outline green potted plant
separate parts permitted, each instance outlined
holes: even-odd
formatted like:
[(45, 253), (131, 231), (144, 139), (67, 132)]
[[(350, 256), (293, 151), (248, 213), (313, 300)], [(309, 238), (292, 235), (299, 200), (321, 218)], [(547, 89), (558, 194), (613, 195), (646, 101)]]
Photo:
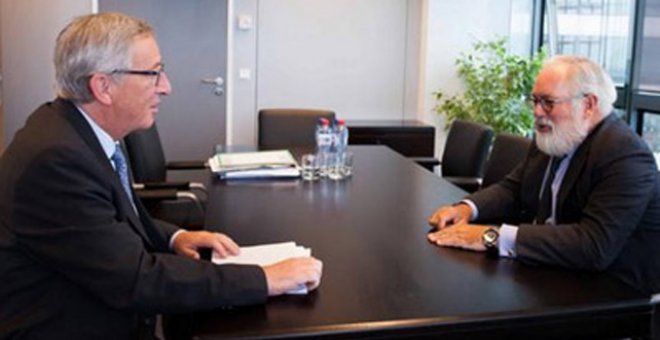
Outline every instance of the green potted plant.
[(456, 61), (459, 77), (464, 81), (466, 88), (464, 93), (449, 97), (444, 93), (440, 91), (432, 93), (439, 104), (434, 108), (437, 113), (445, 115), (447, 119), (447, 126), (456, 119), (467, 120), (489, 125), (497, 132), (505, 132), (527, 136), (532, 130), (534, 121), (532, 108), (526, 102), (526, 96), (530, 94), (536, 77), (546, 57), (546, 52), (542, 50), (531, 58), (527, 58), (506, 52), (506, 39), (498, 39), (490, 42), (477, 42), (470, 53), (463, 53)]

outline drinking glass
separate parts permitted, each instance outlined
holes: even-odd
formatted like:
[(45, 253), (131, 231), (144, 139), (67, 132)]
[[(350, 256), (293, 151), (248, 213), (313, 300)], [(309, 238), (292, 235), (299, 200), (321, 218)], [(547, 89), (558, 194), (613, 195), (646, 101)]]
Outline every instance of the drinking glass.
[(332, 155), (333, 158), (331, 162), (329, 162), (328, 174), (328, 178), (335, 180), (339, 180), (344, 178), (343, 166), (344, 164), (344, 154), (336, 153)]
[(314, 154), (304, 154), (301, 158), (301, 171), (302, 179), (305, 180), (310, 181), (314, 180), (318, 178), (317, 163), (316, 158)]
[(343, 154), (342, 164), (342, 168), (341, 168), (343, 175), (344, 178), (353, 176), (352, 175), (353, 167), (353, 153), (351, 152), (347, 152)]

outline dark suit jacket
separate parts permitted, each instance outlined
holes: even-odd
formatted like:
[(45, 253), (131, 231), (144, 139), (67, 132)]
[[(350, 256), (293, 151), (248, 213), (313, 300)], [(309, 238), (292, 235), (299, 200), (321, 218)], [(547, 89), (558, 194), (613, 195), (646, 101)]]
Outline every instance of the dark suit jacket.
[(77, 339), (127, 339), (133, 337), (144, 317), (163, 312), (185, 312), (228, 305), (238, 305), (264, 302), (267, 296), (267, 287), (263, 270), (255, 266), (220, 266), (175, 255), (168, 249), (169, 238), (175, 230), (174, 226), (152, 220), (138, 201), (139, 218), (135, 213), (122, 189), (118, 178), (88, 123), (71, 102), (58, 99), (40, 107), (28, 120), (25, 127), (18, 132), (0, 160), (0, 338)]
[(623, 122), (613, 114), (602, 121), (590, 134), (574, 153), (559, 192), (556, 215), (557, 225), (532, 225), (538, 206), (540, 188), (549, 157), (533, 146), (524, 161), (501, 182), (468, 197), (477, 205), (479, 213), (478, 222), (506, 222), (520, 225), (515, 247), (520, 260), (530, 263), (555, 265), (564, 267), (597, 271), (605, 270), (648, 293), (660, 292), (660, 185), (657, 168), (652, 154), (646, 144)]

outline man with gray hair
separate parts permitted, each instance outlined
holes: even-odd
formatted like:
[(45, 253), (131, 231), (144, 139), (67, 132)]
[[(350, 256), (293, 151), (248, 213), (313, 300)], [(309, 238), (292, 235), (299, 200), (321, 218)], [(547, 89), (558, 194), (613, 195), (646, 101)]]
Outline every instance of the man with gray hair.
[(186, 231), (162, 221), (153, 220), (132, 191), (120, 140), (133, 131), (153, 125), (162, 96), (170, 95), (171, 87), (152, 28), (140, 20), (118, 13), (103, 13), (77, 18), (58, 35), (55, 51), (55, 62), (58, 98), (41, 106), (28, 119), (25, 126), (18, 132), (0, 160), (0, 310), (0, 338), (45, 339), (116, 339), (151, 338), (154, 334), (154, 316), (158, 313), (180, 313), (227, 306), (263, 303), (266, 299), (304, 286), (314, 290), (320, 283), (322, 263), (312, 257), (294, 258), (268, 266), (218, 265), (199, 260), (199, 248), (210, 248), (221, 256), (238, 253), (239, 248), (227, 235), (204, 231)]
[[(503, 180), (468, 196), (453, 206), (440, 207), (428, 220), (436, 230), (428, 234), (428, 239), (437, 245), (483, 251), (494, 257), (516, 258), (526, 263), (558, 266), (589, 271), (605, 271), (649, 294), (660, 292), (660, 187), (656, 163), (647, 145), (621, 120), (612, 113), (616, 93), (612, 80), (599, 65), (585, 58), (565, 55), (548, 60), (537, 77), (530, 100), (535, 115), (535, 142), (524, 160)], [(497, 227), (483, 225), (496, 223)]]

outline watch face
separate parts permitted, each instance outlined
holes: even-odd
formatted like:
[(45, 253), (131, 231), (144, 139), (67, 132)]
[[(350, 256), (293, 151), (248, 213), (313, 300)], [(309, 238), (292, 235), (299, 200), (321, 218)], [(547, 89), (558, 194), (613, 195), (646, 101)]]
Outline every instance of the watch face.
[(496, 246), (499, 235), (498, 231), (495, 229), (491, 228), (487, 230), (483, 234), (482, 238), (483, 242), (486, 247), (492, 247)]
[(498, 237), (498, 232), (492, 229), (488, 229), (484, 234), (484, 241), (487, 243), (491, 244), (495, 243)]

